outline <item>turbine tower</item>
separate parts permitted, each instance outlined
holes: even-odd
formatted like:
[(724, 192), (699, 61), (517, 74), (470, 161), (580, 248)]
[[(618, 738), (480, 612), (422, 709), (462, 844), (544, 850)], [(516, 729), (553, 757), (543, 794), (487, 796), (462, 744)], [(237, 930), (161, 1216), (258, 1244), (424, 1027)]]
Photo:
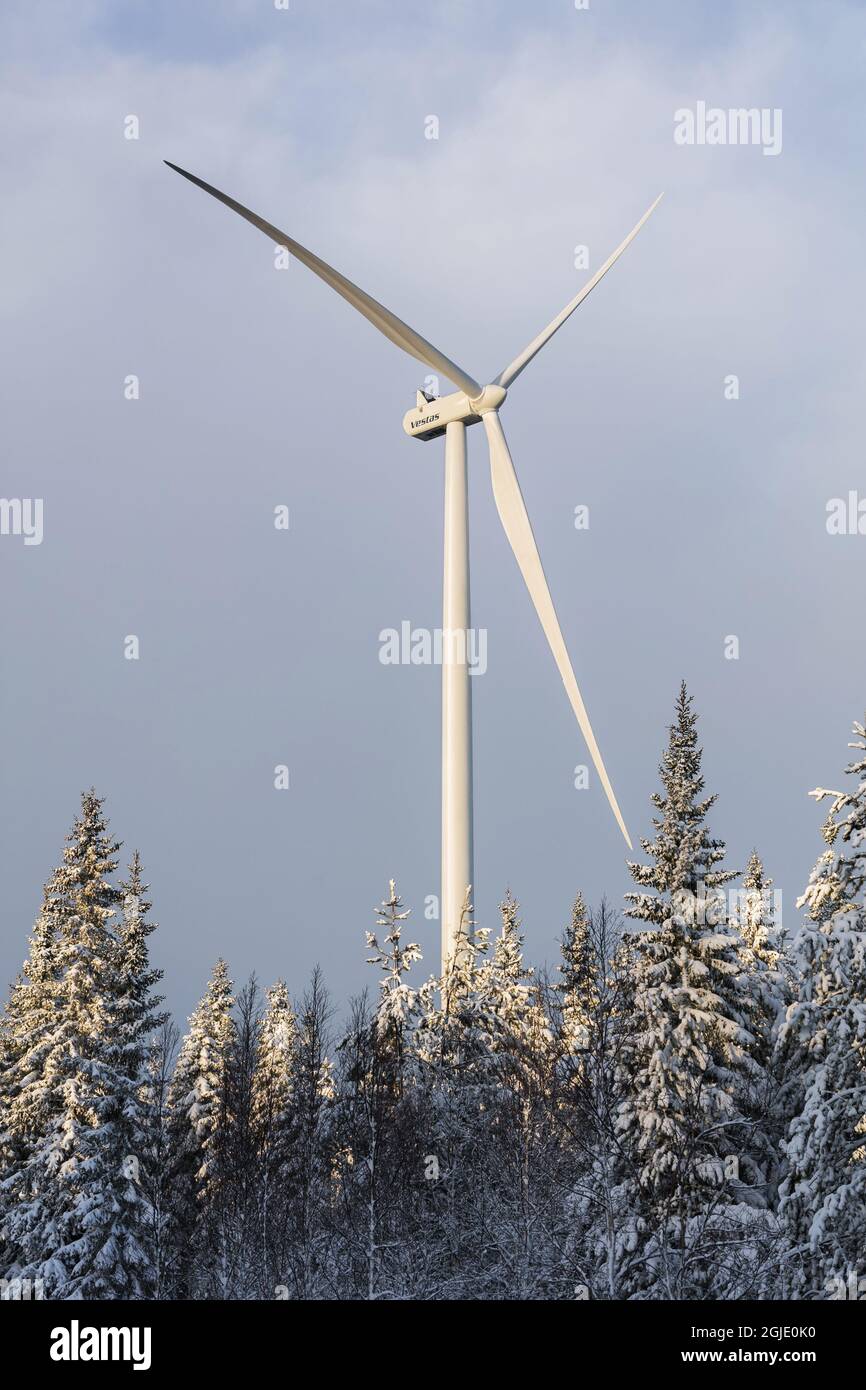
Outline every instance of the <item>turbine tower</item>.
[(472, 732), (469, 654), (470, 604), (466, 427), (483, 422), (489, 448), (492, 488), (499, 517), (524, 579), (607, 799), (629, 849), (632, 845), (581, 696), (555, 610), (498, 412), (512, 383), (590, 293), (638, 233), (660, 201), (658, 197), (608, 259), (542, 332), (489, 384), (481, 384), (375, 299), (276, 227), (213, 186), (167, 160), (170, 167), (234, 211), (299, 260), (340, 295), (399, 348), (457, 386), (457, 392), (431, 399), (419, 391), (415, 408), (405, 413), (404, 430), (413, 438), (427, 441), (445, 435), (445, 494), (442, 661), (442, 845), (440, 910), (443, 972), (458, 951), (468, 929), (466, 909), (473, 880)]

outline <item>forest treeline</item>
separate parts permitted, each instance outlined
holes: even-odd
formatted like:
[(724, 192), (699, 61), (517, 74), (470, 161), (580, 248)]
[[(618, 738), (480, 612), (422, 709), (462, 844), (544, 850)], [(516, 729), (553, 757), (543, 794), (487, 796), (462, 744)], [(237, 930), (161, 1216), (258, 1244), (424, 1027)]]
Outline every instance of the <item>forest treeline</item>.
[(220, 959), (182, 1038), (165, 1014), (148, 948), (154, 925), (138, 853), (118, 880), (119, 851), (96, 793), (87, 792), (30, 936), (28, 956), (0, 1015), (0, 1272), (6, 1298), (34, 1289), (49, 1299), (307, 1299), (704, 1300), (860, 1297), (866, 1200), (866, 727), (855, 723), (847, 791), (812, 793), (829, 801), (821, 851), (791, 924), (781, 921), (771, 880), (754, 852), (741, 876), (726, 865), (724, 843), (710, 835), (695, 711), (683, 686), (663, 754), (652, 822), (623, 912), (576, 898), (555, 969), (539, 976), (525, 963), (518, 904), (506, 894), (496, 931), (467, 921), (466, 944), (443, 976), (418, 979), (419, 947), (406, 939), (406, 911), (392, 882), (366, 943), (376, 987), (353, 1002), (338, 1030), (319, 970), (297, 998), (281, 980), (261, 994), (255, 979), (237, 990)]

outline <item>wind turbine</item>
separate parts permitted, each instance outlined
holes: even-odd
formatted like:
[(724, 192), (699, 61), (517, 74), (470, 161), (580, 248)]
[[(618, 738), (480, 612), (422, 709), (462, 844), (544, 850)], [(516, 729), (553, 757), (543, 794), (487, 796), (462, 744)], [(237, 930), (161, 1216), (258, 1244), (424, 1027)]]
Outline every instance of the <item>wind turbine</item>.
[(443, 972), (467, 931), (466, 908), (473, 879), (472, 732), (468, 647), (470, 621), (467, 475), (465, 434), (467, 426), (483, 422), (488, 441), (493, 492), (497, 511), (534, 605), (612, 812), (630, 850), (632, 845), (581, 696), (555, 610), (498, 412), (511, 384), (590, 293), (638, 233), (660, 201), (661, 194), (607, 260), (553, 320), (492, 381), (484, 386), (379, 302), (276, 227), (213, 186), (167, 160), (165, 164), (243, 217), (316, 274), (401, 349), (453, 383), (458, 391), (432, 400), (419, 390), (415, 408), (407, 412), (402, 423), (408, 436), (427, 441), (445, 434), (445, 500), (442, 669), (442, 849), (440, 910)]

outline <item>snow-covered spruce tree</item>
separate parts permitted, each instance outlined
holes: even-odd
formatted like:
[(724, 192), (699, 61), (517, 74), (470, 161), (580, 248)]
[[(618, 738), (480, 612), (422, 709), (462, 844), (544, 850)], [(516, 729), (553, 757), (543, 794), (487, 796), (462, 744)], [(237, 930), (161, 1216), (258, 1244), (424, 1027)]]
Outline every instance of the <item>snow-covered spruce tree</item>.
[(571, 1162), (565, 1169), (569, 1179), (568, 1210), (573, 1219), (568, 1242), (573, 1282), (585, 1286), (593, 1298), (617, 1299), (628, 1286), (628, 1272), (636, 1246), (635, 1171), (616, 1128), (628, 1073), (623, 1061), (632, 1042), (635, 935), (623, 932), (622, 917), (604, 900), (590, 912), (579, 893), (563, 938), (551, 1010), (557, 1053), (553, 1104), (566, 1139), (564, 1148)]
[(490, 929), (476, 927), (468, 891), (461, 919), (461, 947), (448, 961), (443, 975), (429, 977), (419, 988), (417, 998), (418, 1014), (413, 1036), (413, 1045), (416, 1058), (424, 1073), (423, 1084), (433, 1090), (445, 1092), (458, 1086), (468, 1085), (478, 1079), (479, 1068), (485, 1078), (489, 1059), (485, 1032), (479, 1014), (479, 998), (475, 987), (478, 970), (489, 949)]
[(418, 1296), (415, 1253), (425, 1237), (419, 1218), (419, 1194), (424, 1183), (423, 1132), (417, 1105), (420, 1097), (410, 1040), (417, 996), (405, 978), (412, 965), (421, 958), (417, 943), (403, 944), (403, 925), (408, 916), (392, 879), (387, 896), (376, 911), (377, 932), (367, 932), (368, 963), (379, 969), (378, 1002), (372, 1010), (363, 998), (354, 1004), (350, 1026), (338, 1050), (339, 1086), (333, 1115), (337, 1158), (337, 1187), (347, 1296), (370, 1299)]
[(259, 1032), (256, 1062), (253, 1078), (252, 1122), (257, 1154), (258, 1180), (258, 1232), (256, 1238), (261, 1273), (262, 1297), (272, 1297), (285, 1265), (287, 1187), (291, 1180), (294, 1147), (297, 1139), (297, 1121), (294, 1090), (298, 1034), (297, 1021), (286, 984), (279, 979), (266, 993), (265, 1008)]
[(297, 1037), (291, 1083), (297, 1128), (287, 1186), (286, 1233), (286, 1262), (279, 1281), (292, 1299), (315, 1299), (334, 1295), (326, 1255), (331, 1240), (329, 1224), (333, 1194), (332, 1172), (334, 1167), (332, 1114), (335, 1097), (334, 1070), (328, 1054), (331, 1005), (318, 965), (297, 1010)]
[(285, 981), (279, 980), (266, 992), (266, 1002), (258, 1042), (258, 1051), (253, 1086), (253, 1121), (264, 1168), (276, 1177), (288, 1161), (291, 1150), (294, 1125), (293, 1113), (295, 1052), (297, 1045), (297, 1021)]
[(463, 947), (449, 962), (443, 977), (430, 977), (418, 990), (418, 1019), (412, 1039), (420, 1091), (424, 1098), (426, 1121), (424, 1128), (425, 1168), (423, 1192), (428, 1211), (429, 1243), (435, 1262), (430, 1274), (435, 1289), (424, 1296), (442, 1298), (483, 1297), (487, 1265), (480, 1266), (477, 1252), (483, 1248), (483, 1232), (490, 1218), (493, 1198), (485, 1185), (491, 1090), (497, 1085), (487, 1030), (487, 1011), (476, 987), (478, 974), (489, 949), (490, 928), (475, 926), (468, 894), (463, 913)]
[(154, 1149), (161, 1123), (159, 1079), (154, 1077), (152, 1064), (157, 1036), (168, 1022), (168, 1015), (160, 1010), (164, 997), (154, 992), (164, 972), (151, 967), (148, 941), (158, 927), (149, 916), (153, 904), (147, 899), (148, 885), (143, 881), (140, 854), (136, 849), (131, 859), (127, 878), (119, 884), (122, 906), (116, 941), (117, 995), (112, 1008), (113, 1021), (107, 1039), (110, 1062), (124, 1079), (125, 1089), (116, 1123), (124, 1152), (124, 1174), (135, 1187), (138, 1219), (144, 1223), (140, 1244), (148, 1259), (147, 1273), (141, 1277), (140, 1288), (150, 1297), (154, 1296), (158, 1271), (157, 1253), (161, 1239), (159, 1210), (151, 1202), (156, 1175), (150, 1167), (156, 1157)]
[(619, 1300), (640, 1286), (643, 1255), (639, 1240), (635, 1171), (617, 1129), (628, 1073), (622, 1062), (632, 1042), (632, 949), (635, 937), (623, 934), (621, 917), (603, 900), (598, 908), (580, 917), (580, 954), (568, 949), (568, 935), (564, 942), (566, 975), (580, 980), (580, 1048), (573, 1052), (569, 1034), (563, 1025), (563, 983), (556, 987), (552, 1013), (558, 1045), (556, 1084), (552, 1100), (562, 1137), (564, 1175), (568, 1186), (562, 1205), (568, 1216), (568, 1235), (565, 1251), (570, 1288), (583, 1288), (591, 1299)]
[(57, 1026), (57, 943), (60, 918), (56, 872), (45, 888), (42, 908), (31, 933), (29, 956), (12, 988), (0, 1020), (0, 1274), (18, 1274), (20, 1249), (7, 1234), (4, 1216), (25, 1196), (25, 1172), (37, 1143), (47, 1132), (57, 1112), (60, 1098), (44, 1071), (45, 1059), (49, 1055)]
[[(218, 1205), (220, 1240), (225, 1275), (220, 1275), (221, 1284), (210, 1286), (222, 1297), (248, 1299), (258, 1296), (268, 1272), (263, 1268), (258, 1241), (260, 1229), (261, 1157), (253, 1114), (255, 1101), (255, 1078), (262, 1018), (257, 980), (254, 974), (237, 996), (235, 1010), (235, 1042), (231, 1052), (227, 1081), (227, 1111), (229, 1122), (220, 1156), (223, 1179), (220, 1184)], [(266, 1296), (273, 1297), (273, 1284), (265, 1284)]]
[(757, 851), (753, 850), (744, 873), (735, 922), (750, 963), (754, 961), (770, 974), (767, 984), (773, 987), (771, 997), (777, 1003), (784, 999), (786, 984), (784, 978), (784, 932), (775, 917), (773, 880), (766, 875), (763, 863)]
[(416, 994), (403, 977), (422, 956), (417, 942), (402, 944), (402, 924), (409, 916), (396, 889), (395, 880), (389, 882), (389, 894), (376, 910), (376, 925), (383, 940), (380, 946), (377, 933), (366, 933), (367, 948), (373, 953), (366, 959), (380, 970), (378, 1006), (375, 1015), (375, 1025), (384, 1045), (385, 1054), (391, 1058), (395, 1085), (399, 1087), (402, 1079), (402, 1063), (407, 1033), (411, 1029), (416, 1009)]
[(113, 919), (123, 894), (110, 882), (119, 845), (110, 838), (100, 799), (92, 791), (83, 795), (81, 813), (70, 836), (62, 868), (55, 873), (46, 896), (56, 920), (54, 1005), (55, 1026), (40, 1055), (40, 1069), (28, 1083), (42, 1096), (42, 1119), (31, 1140), (18, 1185), (19, 1200), (5, 1222), (26, 1277), (42, 1279), (49, 1298), (146, 1298), (151, 1288), (152, 1256), (147, 1204), (139, 1180), (147, 1119), (146, 1034), (157, 1020), (157, 1001), (149, 994), (157, 976), (149, 970), (145, 941), (149, 931), (140, 917), (116, 927)]
[(588, 1050), (590, 1029), (599, 1004), (598, 965), (590, 922), (592, 917), (579, 891), (572, 907), (571, 918), (560, 943), (561, 960), (557, 967), (558, 981), (556, 989), (560, 1000), (557, 1034), (562, 1056), (566, 1059), (569, 1078), (572, 1084), (580, 1084), (583, 1073), (582, 1060)]
[(792, 996), (792, 970), (784, 930), (776, 920), (772, 879), (768, 878), (758, 852), (752, 851), (730, 922), (738, 937), (738, 948), (743, 970), (743, 988), (751, 1002), (750, 1029), (753, 1039), (751, 1053), (757, 1065), (743, 1090), (741, 1100), (752, 1127), (746, 1142), (755, 1190), (762, 1192), (770, 1206), (776, 1205), (781, 1155), (780, 1145), (786, 1122), (787, 1111), (784, 1058), (776, 1046), (778, 1030)]
[(524, 963), (517, 904), (509, 893), (501, 906), (501, 931), (492, 945), (486, 927), (467, 932), (465, 949), (450, 963), (443, 979), (427, 981), (419, 991), (419, 1021), (413, 1036), (426, 1125), (427, 1200), (428, 1250), (434, 1252), (435, 1267), (425, 1271), (439, 1298), (529, 1297), (551, 1293), (558, 1272), (552, 1227), (562, 1225), (561, 1186), (553, 1181), (550, 1163), (559, 1148), (549, 1094), (553, 1057), (551, 1035), (534, 978)]
[(488, 1055), (501, 1058), (498, 1068), (499, 1074), (510, 1075), (512, 1066), (519, 1062), (529, 1069), (544, 1065), (546, 1056), (550, 1054), (547, 1022), (533, 983), (533, 969), (524, 962), (519, 906), (509, 890), (500, 906), (501, 930), (494, 942), (492, 955), (481, 963), (475, 975), (474, 988)]
[(118, 1066), (135, 1086), (140, 1087), (148, 1072), (148, 1062), (155, 1034), (168, 1019), (159, 1009), (164, 998), (152, 992), (163, 976), (163, 971), (150, 968), (148, 940), (158, 926), (148, 918), (152, 905), (147, 899), (148, 885), (143, 882), (140, 854), (136, 849), (131, 858), (128, 877), (120, 886), (122, 908), (117, 947), (118, 973), (118, 996), (115, 1011), (117, 1027)]
[(629, 871), (642, 891), (626, 894), (628, 916), (661, 928), (676, 910), (679, 915), (700, 916), (717, 915), (719, 905), (709, 894), (737, 877), (739, 872), (720, 868), (726, 851), (724, 842), (711, 837), (705, 821), (717, 798), (713, 795), (702, 797), (705, 784), (701, 770), (702, 754), (697, 735), (697, 717), (692, 708), (692, 700), (683, 681), (677, 698), (674, 721), (669, 727), (669, 739), (658, 771), (664, 792), (654, 792), (650, 799), (657, 813), (653, 820), (656, 833), (653, 841), (641, 838), (641, 845), (651, 864), (629, 863)]
[(482, 1152), (483, 1178), (489, 1200), (476, 1208), (475, 1223), (484, 1245), (496, 1257), (486, 1282), (486, 1296), (524, 1299), (553, 1296), (562, 1291), (561, 1245), (562, 1213), (561, 1144), (556, 1107), (551, 1104), (556, 1060), (554, 1042), (533, 970), (525, 964), (518, 906), (510, 891), (500, 905), (501, 925), (491, 956), (477, 970), (476, 991), (489, 1061), (483, 1116), (486, 1138)]
[(221, 1227), (221, 1201), (227, 1177), (227, 1154), (231, 1121), (229, 1106), (229, 1071), (236, 1042), (233, 985), (224, 959), (217, 960), (204, 996), (190, 1017), (187, 1033), (181, 1044), (169, 1092), (168, 1138), (171, 1181), (171, 1249), (168, 1278), (173, 1298), (190, 1298), (216, 1283), (227, 1297), (230, 1278)]
[[(626, 1071), (617, 1129), (634, 1169), (646, 1230), (653, 1230), (668, 1297), (689, 1297), (680, 1283), (691, 1222), (741, 1199), (737, 1165), (749, 1124), (738, 1099), (755, 1066), (750, 1026), (753, 1004), (744, 990), (737, 937), (728, 924), (723, 894), (717, 891), (736, 874), (722, 868), (725, 844), (711, 837), (705, 821), (716, 797), (705, 795), (693, 702), (682, 685), (660, 770), (663, 792), (653, 794), (655, 839), (640, 841), (651, 862), (628, 865), (641, 891), (627, 894), (628, 913), (651, 928), (630, 941), (630, 1002), (633, 1030), (622, 1060)], [(689, 1278), (696, 1281), (709, 1272), (712, 1260), (701, 1261), (689, 1256)]]
[(784, 1145), (788, 1170), (781, 1187), (781, 1212), (794, 1249), (787, 1263), (789, 1292), (797, 1296), (840, 1293), (851, 1273), (862, 1273), (864, 1214), (866, 1207), (866, 723), (854, 723), (856, 757), (845, 770), (857, 784), (850, 791), (837, 793), (819, 789), (811, 793), (816, 799), (833, 798), (822, 833), (828, 847), (819, 858), (799, 904), (807, 914), (793, 947), (800, 988), (780, 1032), (780, 1047), (798, 1074), (800, 1101)]
[(151, 1295), (156, 1301), (171, 1297), (171, 1279), (173, 1264), (173, 1232), (172, 1221), (174, 1209), (173, 1177), (168, 1133), (169, 1113), (168, 1098), (180, 1034), (173, 1021), (167, 1019), (157, 1031), (150, 1043), (147, 1064), (148, 1109), (141, 1176), (143, 1190), (148, 1206), (149, 1244), (153, 1262)]

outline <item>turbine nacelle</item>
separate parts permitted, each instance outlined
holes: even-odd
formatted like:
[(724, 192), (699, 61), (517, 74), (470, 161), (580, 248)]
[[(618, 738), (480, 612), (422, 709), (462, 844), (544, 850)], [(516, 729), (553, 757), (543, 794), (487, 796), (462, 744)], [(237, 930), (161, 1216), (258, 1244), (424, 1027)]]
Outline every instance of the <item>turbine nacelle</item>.
[(477, 397), (470, 398), (463, 390), (428, 401), (420, 391), (416, 407), (405, 414), (402, 427), (409, 436), (424, 440), (433, 439), (444, 434), (448, 423), (459, 422), (468, 425), (480, 422), (485, 413), (499, 408), (506, 398), (507, 392), (501, 385), (487, 384)]

